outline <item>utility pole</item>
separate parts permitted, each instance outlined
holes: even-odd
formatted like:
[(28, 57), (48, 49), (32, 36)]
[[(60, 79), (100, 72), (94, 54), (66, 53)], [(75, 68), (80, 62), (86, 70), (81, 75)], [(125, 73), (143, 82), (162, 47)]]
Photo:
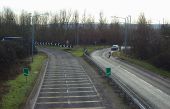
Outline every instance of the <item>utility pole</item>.
[(129, 17), (130, 19), (130, 24), (131, 22), (131, 16), (129, 15), (130, 16), (123, 18), (125, 17), (120, 17), (114, 16), (114, 18), (117, 18), (124, 19), (125, 23), (125, 27), (124, 38), (124, 43), (125, 51), (125, 55), (127, 52), (127, 46), (128, 32), (128, 27), (127, 22), (129, 22)]
[(34, 16), (32, 16), (32, 63), (33, 61), (34, 49), (34, 41), (35, 35), (34, 37), (35, 33), (35, 27), (34, 22), (35, 24), (34, 20)]
[[(132, 39), (132, 30), (131, 19), (131, 15), (128, 15), (128, 20), (129, 18), (128, 23), (128, 30), (129, 34), (128, 32), (129, 37), (128, 38), (129, 40), (128, 41), (130, 41)], [(130, 42), (127, 42), (129, 43), (130, 46)]]
[(79, 33), (78, 35), (79, 24), (80, 23), (76, 22), (75, 27), (75, 43), (78, 47), (79, 43)]
[[(48, 16), (50, 14), (46, 13), (45, 14), (35, 15), (29, 17), (31, 17), (32, 27), (32, 48), (31, 52), (32, 50), (31, 56), (32, 54), (31, 58), (32, 56), (32, 63), (33, 61), (34, 50), (35, 44), (34, 45), (35, 41), (35, 16), (47, 15)], [(29, 14), (31, 15), (31, 13)]]
[(125, 55), (127, 52), (127, 19), (125, 17), (125, 36), (124, 41), (125, 51)]
[(79, 42), (78, 41), (78, 23), (76, 23), (76, 35), (77, 45), (77, 47)]

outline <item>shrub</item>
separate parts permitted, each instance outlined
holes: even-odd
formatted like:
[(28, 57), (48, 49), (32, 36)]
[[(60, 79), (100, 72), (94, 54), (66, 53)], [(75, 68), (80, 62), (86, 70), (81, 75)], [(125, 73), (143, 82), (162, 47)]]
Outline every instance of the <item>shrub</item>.
[(151, 59), (151, 61), (155, 66), (168, 70), (170, 70), (170, 66), (169, 68), (170, 64), (170, 52), (167, 51), (167, 52), (162, 53), (157, 56), (155, 56), (155, 57)]
[(28, 52), (28, 46), (27, 46), (23, 44), (10, 41), (6, 41), (4, 42), (0, 42), (0, 79), (2, 80), (9, 79), (7, 78), (11, 75), (16, 75), (17, 68), (14, 68), (12, 73), (11, 70), (10, 72), (11, 68), (18, 66), (19, 60), (20, 60), (27, 57), (29, 55)]

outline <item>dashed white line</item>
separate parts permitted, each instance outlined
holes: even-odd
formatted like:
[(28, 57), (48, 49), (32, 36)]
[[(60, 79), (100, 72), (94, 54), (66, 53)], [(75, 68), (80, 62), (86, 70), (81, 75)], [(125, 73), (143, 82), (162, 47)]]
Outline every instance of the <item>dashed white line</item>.
[(37, 97), (40, 98), (89, 98), (98, 97), (98, 95), (88, 95), (84, 96), (58, 96), (46, 97)]
[(93, 91), (71, 91), (67, 90), (67, 92), (39, 92), (42, 93), (84, 93), (91, 92), (95, 92)]
[[(100, 101), (70, 101), (70, 104), (85, 103), (93, 103), (102, 102)], [(66, 102), (38, 102), (35, 104), (68, 104), (67, 100)]]
[(70, 85), (88, 85), (92, 83), (80, 83), (78, 84), (44, 84), (41, 86), (64, 86), (67, 85), (65, 86)]
[(69, 88), (63, 87), (65, 88), (40, 88), (43, 89), (82, 89), (87, 88), (85, 89), (89, 88), (89, 89), (94, 87), (67, 87)]
[(55, 83), (53, 82), (59, 83), (57, 82), (62, 83), (66, 83), (79, 82), (88, 82), (90, 80), (80, 80), (76, 81), (48, 81), (43, 83)]

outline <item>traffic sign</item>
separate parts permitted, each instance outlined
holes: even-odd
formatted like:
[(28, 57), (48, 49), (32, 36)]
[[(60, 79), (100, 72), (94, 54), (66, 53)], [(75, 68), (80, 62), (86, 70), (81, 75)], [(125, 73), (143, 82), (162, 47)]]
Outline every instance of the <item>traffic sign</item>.
[(106, 68), (106, 75), (108, 78), (111, 74), (111, 68)]
[(24, 76), (28, 76), (29, 74), (29, 69), (27, 68), (23, 68), (23, 72)]

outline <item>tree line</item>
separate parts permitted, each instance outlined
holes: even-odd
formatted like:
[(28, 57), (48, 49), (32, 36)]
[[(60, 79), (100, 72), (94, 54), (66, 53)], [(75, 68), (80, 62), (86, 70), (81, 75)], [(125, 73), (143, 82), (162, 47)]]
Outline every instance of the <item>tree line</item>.
[[(24, 40), (22, 46), (15, 44), (16, 48), (21, 48), (16, 50), (12, 49), (14, 45), (8, 47), (5, 45), (10, 45), (3, 42), (0, 43), (0, 55), (3, 57), (0, 57), (1, 64), (6, 63), (4, 60), (7, 61), (10, 56), (5, 58), (3, 56), (6, 54), (10, 54), (11, 51), (13, 51), (14, 60), (22, 59), (29, 56), (31, 47), (31, 35), (33, 24), (35, 29), (35, 41), (42, 42), (57, 42), (65, 44), (67, 40), (68, 42), (74, 45), (105, 44), (109, 45), (116, 44), (121, 46), (124, 45), (124, 39), (125, 25), (119, 22), (116, 18), (109, 22), (108, 21), (103, 12), (100, 12), (98, 22), (96, 22), (95, 17), (84, 12), (81, 16), (77, 10), (73, 11), (69, 10), (61, 10), (47, 16), (40, 13), (36, 12), (32, 15), (24, 10), (20, 15), (16, 14), (9, 8), (4, 8), (0, 13), (0, 37), (7, 36), (15, 36), (22, 37)], [(162, 68), (169, 69), (170, 63), (170, 28), (169, 24), (160, 24), (159, 28), (154, 28), (150, 23), (145, 17), (144, 14), (141, 14), (138, 19), (137, 24), (130, 24), (130, 22), (127, 22), (128, 31), (127, 45), (132, 48), (126, 53), (129, 55), (142, 60), (146, 60), (151, 63), (157, 66)], [(7, 66), (11, 62), (16, 62), (14, 61), (8, 61)], [(0, 69), (6, 68), (1, 65)], [(0, 70), (0, 72), (5, 72), (3, 71)]]
[(15, 14), (10, 8), (4, 8), (4, 10), (0, 12), (0, 36), (9, 36), (11, 35), (16, 36), (20, 36), (31, 40), (31, 34), (32, 24), (31, 19), (33, 15), (34, 16), (35, 38), (36, 41), (52, 41), (64, 43), (67, 40), (71, 43), (75, 45), (78, 44), (92, 44), (96, 43), (101, 44), (111, 44), (115, 43), (117, 44), (121, 44), (123, 39), (123, 26), (118, 24), (120, 23), (114, 19), (110, 22), (112, 23), (108, 23), (107, 19), (101, 11), (99, 14), (99, 18), (97, 24), (95, 21), (95, 17), (91, 15), (87, 15), (85, 11), (82, 16), (80, 16), (78, 11), (62, 10), (59, 11), (49, 16), (41, 15), (41, 13), (35, 12), (31, 17), (31, 14), (25, 11), (24, 11), (19, 15)]
[[(4, 8), (4, 10), (0, 12), (0, 79), (3, 80), (8, 80), (8, 78), (15, 77), (18, 73), (19, 67), (21, 64), (21, 60), (22, 60), (30, 56), (31, 44), (31, 39), (30, 35), (31, 31), (30, 32), (31, 24), (31, 20), (28, 14), (29, 13), (23, 13), (18, 17), (12, 10), (8, 8)], [(3, 41), (1, 40), (5, 37), (19, 37), (23, 38), (21, 40), (13, 41)]]
[(142, 60), (145, 60), (153, 64), (158, 67), (168, 70), (170, 70), (170, 32), (170, 26), (168, 23), (164, 24), (160, 24), (157, 26), (159, 26), (158, 28), (154, 28), (150, 23), (150, 21), (147, 21), (147, 20), (144, 15), (145, 14), (141, 14), (138, 19), (137, 28), (132, 30), (133, 31), (131, 36), (129, 40), (129, 44), (130, 44), (132, 48), (129, 54), (130, 55)]

